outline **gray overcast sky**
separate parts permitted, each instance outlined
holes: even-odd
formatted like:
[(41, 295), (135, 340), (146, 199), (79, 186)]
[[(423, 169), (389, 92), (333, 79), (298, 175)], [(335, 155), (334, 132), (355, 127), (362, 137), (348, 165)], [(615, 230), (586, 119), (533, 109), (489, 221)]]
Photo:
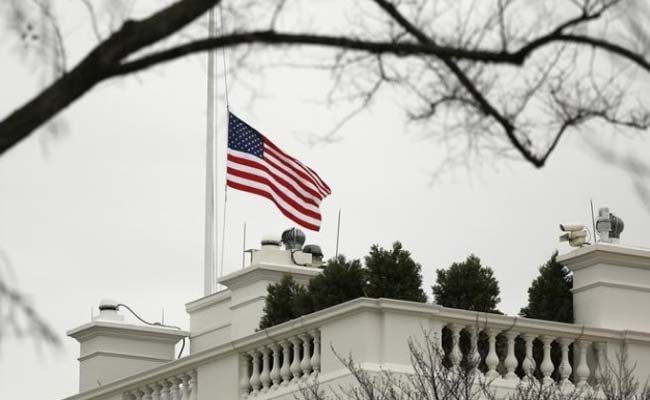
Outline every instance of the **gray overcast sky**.
[[(205, 72), (203, 56), (153, 69), (138, 75), (100, 85), (62, 114), (68, 133), (54, 139), (41, 131), (0, 158), (0, 248), (10, 257), (16, 285), (26, 293), (63, 339), (63, 349), (40, 348), (28, 340), (4, 338), (0, 344), (0, 398), (60, 398), (77, 392), (78, 343), (64, 336), (67, 330), (89, 321), (91, 308), (106, 296), (129, 304), (149, 320), (158, 320), (164, 307), (166, 322), (188, 327), (184, 304), (202, 295), (205, 110)], [(430, 185), (431, 172), (444, 155), (444, 148), (408, 127), (398, 101), (385, 97), (342, 129), (340, 143), (307, 147), (304, 132), (322, 133), (332, 126), (333, 113), (311, 102), (331, 85), (325, 74), (282, 69), (266, 71), (261, 97), (251, 106), (246, 92), (236, 86), (230, 92), (232, 109), (290, 153), (315, 168), (333, 189), (333, 195), (324, 201), (321, 233), (307, 233), (308, 242), (321, 244), (327, 257), (334, 254), (337, 211), (342, 208), (341, 251), (349, 257), (363, 257), (374, 242), (386, 246), (399, 239), (422, 266), (427, 290), (434, 281), (435, 271), (474, 253), (494, 269), (502, 290), (500, 309), (515, 315), (528, 299), (526, 291), (537, 270), (558, 246), (558, 222), (589, 222), (589, 198), (593, 198), (596, 206), (608, 205), (626, 221), (623, 243), (650, 247), (648, 206), (638, 199), (631, 178), (621, 170), (597, 159), (585, 146), (585, 139), (605, 139), (620, 154), (648, 155), (650, 143), (639, 136), (613, 135), (607, 131), (567, 135), (545, 169), (537, 170), (524, 163), (501, 160), (470, 171), (456, 170)], [(247, 247), (256, 247), (263, 233), (278, 233), (292, 225), (266, 200), (230, 190), (228, 194), (224, 268), (226, 274), (241, 267), (242, 223), (248, 223)], [(20, 58), (12, 42), (0, 42), (0, 115), (5, 115), (39, 89), (37, 76)], [(74, 58), (82, 55), (91, 35), (82, 35), (73, 11), (67, 33)], [(219, 133), (222, 144), (225, 132), (221, 124)], [(223, 186), (223, 160), (219, 182)]]

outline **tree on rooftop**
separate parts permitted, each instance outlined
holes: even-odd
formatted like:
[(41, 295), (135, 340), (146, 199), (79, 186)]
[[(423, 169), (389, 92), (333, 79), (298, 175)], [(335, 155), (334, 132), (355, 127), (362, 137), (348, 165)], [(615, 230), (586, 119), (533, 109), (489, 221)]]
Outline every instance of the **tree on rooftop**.
[(365, 295), (366, 283), (366, 273), (362, 267), (360, 261), (356, 259), (348, 261), (342, 254), (336, 258), (330, 259), (324, 267), (322, 274), (316, 276), (311, 279), (308, 286), (308, 292), (310, 301), (314, 311), (324, 309)]
[(454, 263), (447, 269), (438, 269), (436, 283), (432, 288), (435, 302), (441, 306), (482, 312), (499, 313), (497, 305), (500, 301), (499, 295), (500, 291), (498, 282), (494, 276), (491, 268), (482, 265), (480, 259), (474, 255), (470, 255), (464, 262)]
[(548, 261), (539, 268), (539, 275), (532, 283), (528, 290), (528, 304), (520, 310), (520, 315), (527, 318), (531, 318), (571, 323), (574, 323), (573, 310), (573, 296), (571, 290), (573, 286), (573, 281), (571, 273), (569, 269), (557, 262), (557, 250)]
[(420, 302), (426, 302), (427, 298), (422, 288), (422, 283), (421, 266), (411, 258), (410, 252), (404, 250), (400, 242), (395, 242), (389, 250), (377, 245), (372, 245), (369, 255), (365, 257), (365, 264), (367, 271), (368, 284), (366, 290), (366, 296), (376, 298), (382, 297), (396, 299)]
[(259, 328), (264, 329), (295, 318), (310, 312), (301, 308), (304, 303), (304, 299), (307, 294), (305, 288), (294, 280), (292, 276), (288, 275), (284, 275), (280, 281), (274, 284), (269, 284), (267, 288), (267, 293), (262, 317)]
[(359, 259), (347, 260), (343, 255), (330, 259), (322, 268), (322, 273), (312, 278), (306, 289), (299, 289), (293, 280), (269, 286), (265, 308), (260, 328), (265, 328), (308, 313), (331, 307), (361, 297), (382, 297), (422, 302), (426, 302), (426, 296), (421, 287), (422, 282), (420, 265), (413, 261), (408, 251), (404, 250), (399, 242), (395, 242), (389, 251), (377, 245), (372, 246), (369, 255), (365, 257), (366, 265), (365, 269)]

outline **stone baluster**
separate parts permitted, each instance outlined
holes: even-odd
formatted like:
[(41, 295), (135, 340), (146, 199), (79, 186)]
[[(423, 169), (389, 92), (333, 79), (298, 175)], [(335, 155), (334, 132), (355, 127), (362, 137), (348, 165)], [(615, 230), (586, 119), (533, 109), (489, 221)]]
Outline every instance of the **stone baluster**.
[(249, 382), (253, 390), (252, 393), (253, 395), (257, 395), (261, 387), (260, 372), (260, 352), (254, 350), (249, 353), (251, 357), (252, 361), (252, 371), (251, 376)]
[(443, 327), (439, 327), (441, 328), (429, 333), (425, 333), (425, 341), (429, 342), (430, 341), (432, 345), (432, 349), (435, 353), (436, 357), (433, 357), (432, 361), (436, 368), (440, 365), (444, 358), (445, 354), (445, 350), (443, 347), (443, 342), (442, 338), (443, 334)]
[(270, 346), (273, 353), (272, 358), (273, 366), (270, 372), (270, 378), (272, 382), (272, 389), (278, 389), (281, 381), (280, 369), (280, 365), (281, 347), (275, 343)]
[(271, 382), (270, 375), (270, 349), (267, 347), (261, 347), (259, 351), (262, 353), (262, 370), (260, 375), (260, 379), (262, 386), (262, 392), (268, 391)]
[(496, 329), (488, 328), (486, 332), (488, 336), (489, 349), (485, 361), (488, 368), (486, 375), (487, 379), (493, 379), (498, 378), (499, 374), (496, 370), (499, 360), (498, 356), (496, 352), (496, 337), (500, 331)]
[(290, 365), (291, 361), (290, 360), (290, 342), (287, 340), (283, 340), (281, 344), (283, 352), (283, 357), (282, 366), (280, 370), (280, 374), (282, 378), (282, 386), (287, 386), (292, 376), (291, 374)]
[(463, 327), (462, 325), (452, 324), (448, 326), (451, 331), (452, 343), (452, 348), (449, 355), (449, 359), (452, 365), (452, 371), (458, 371), (462, 357), (462, 353), (460, 347), (460, 333)]
[(145, 386), (141, 389), (143, 394), (142, 399), (145, 400), (152, 400), (153, 391), (151, 387), (147, 386)]
[(240, 357), (240, 373), (239, 371), (240, 377), (240, 396), (242, 399), (247, 397), (250, 391), (249, 365), (249, 358), (247, 354), (242, 354)]
[(606, 344), (602, 342), (598, 342), (594, 344), (596, 355), (596, 371), (595, 375), (597, 384), (600, 385), (603, 383), (603, 378), (607, 367), (606, 364), (605, 348)]
[(125, 392), (124, 394), (123, 392), (122, 399), (125, 400), (135, 400), (135, 396), (130, 392)]
[(466, 327), (466, 329), (470, 336), (470, 347), (468, 356), (468, 360), (470, 364), (472, 374), (480, 374), (479, 364), (480, 362), (480, 355), (478, 351), (478, 329), (475, 325), (471, 325)]
[(577, 342), (578, 350), (578, 361), (577, 366), (574, 373), (574, 379), (576, 383), (576, 387), (581, 390), (584, 389), (590, 374), (590, 370), (587, 361), (587, 349), (591, 343), (585, 340), (581, 340)]
[(152, 390), (152, 396), (151, 394), (152, 400), (161, 400), (161, 388), (159, 384), (155, 383), (148, 385)]
[(319, 374), (320, 370), (320, 333), (317, 329), (311, 332), (311, 336), (313, 337), (313, 344), (314, 348), (313, 350), (313, 354), (310, 361), (314, 376)]
[(561, 351), (561, 360), (560, 364), (558, 368), (558, 372), (560, 376), (560, 385), (564, 388), (568, 390), (573, 389), (573, 383), (569, 379), (572, 373), (572, 367), (569, 361), (569, 346), (573, 343), (573, 339), (567, 338), (561, 338), (557, 341), (560, 345)]
[(189, 400), (190, 398), (190, 379), (191, 379), (190, 375), (186, 374), (185, 374), (181, 376), (182, 383), (181, 390), (181, 400)]
[(169, 390), (170, 390), (169, 386), (169, 382), (167, 380), (163, 380), (158, 383), (158, 385), (160, 388), (160, 400), (170, 400)]
[(297, 337), (293, 337), (289, 339), (293, 346), (293, 356), (292, 363), (290, 366), (290, 370), (293, 376), (291, 383), (295, 383), (299, 382), (301, 369), (300, 368), (300, 349), (301, 341)]
[(189, 388), (189, 399), (192, 400), (197, 400), (198, 396), (198, 383), (197, 374), (196, 370), (191, 370), (189, 373), (190, 377)]
[(507, 354), (504, 362), (507, 372), (505, 376), (505, 379), (514, 381), (518, 381), (519, 379), (515, 372), (517, 367), (518, 363), (515, 353), (515, 340), (519, 334), (519, 332), (512, 331), (508, 331), (504, 334), (507, 340)]
[(522, 368), (525, 375), (524, 381), (530, 383), (532, 382), (534, 372), (536, 365), (533, 355), (533, 343), (537, 336), (536, 335), (527, 333), (523, 335), (525, 342), (525, 356), (522, 362)]
[(551, 345), (555, 338), (548, 336), (542, 336), (541, 340), (543, 344), (543, 359), (540, 365), (540, 370), (543, 376), (542, 384), (546, 385), (550, 384), (554, 382), (550, 375), (553, 373), (554, 367), (553, 363), (551, 359)]
[(136, 400), (142, 400), (143, 396), (144, 396), (144, 392), (139, 389), (135, 389), (135, 390), (130, 391), (131, 399)]
[(170, 378), (169, 377), (170, 384), (171, 382), (170, 391), (170, 396), (171, 400), (181, 400), (180, 391), (180, 386), (182, 382), (182, 381), (179, 377), (175, 376)]
[(302, 379), (306, 379), (310, 376), (311, 370), (311, 350), (310, 352), (311, 344), (311, 338), (307, 333), (299, 335), (303, 345), (303, 357), (300, 366), (303, 373), (302, 375)]

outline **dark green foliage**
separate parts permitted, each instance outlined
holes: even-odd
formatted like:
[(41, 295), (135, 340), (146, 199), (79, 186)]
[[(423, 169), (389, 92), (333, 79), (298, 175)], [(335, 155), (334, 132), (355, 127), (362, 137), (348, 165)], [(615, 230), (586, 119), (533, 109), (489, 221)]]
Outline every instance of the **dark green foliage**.
[(260, 323), (260, 330), (291, 319), (361, 297), (388, 298), (422, 302), (426, 302), (427, 298), (422, 288), (421, 266), (412, 259), (409, 252), (403, 249), (401, 243), (395, 242), (391, 249), (387, 250), (377, 245), (373, 245), (369, 254), (365, 259), (366, 267), (364, 268), (359, 260), (347, 260), (342, 254), (335, 259), (331, 259), (322, 267), (323, 273), (311, 279), (306, 289), (301, 287), (292, 279), (284, 278), (281, 282), (269, 286), (263, 317)]
[(573, 284), (572, 276), (567, 268), (557, 262), (557, 250), (549, 260), (539, 268), (539, 275), (532, 283), (528, 290), (528, 305), (520, 310), (520, 315), (524, 317), (570, 323), (574, 323), (573, 310), (573, 299), (571, 291)]
[(308, 293), (313, 311), (319, 310), (354, 299), (359, 297), (363, 297), (365, 293), (366, 279), (365, 273), (359, 260), (355, 260), (347, 261), (343, 255), (339, 255), (337, 259), (330, 259), (327, 264), (323, 267), (323, 273), (311, 279), (308, 288)]
[(422, 288), (422, 283), (421, 266), (412, 259), (409, 252), (403, 249), (401, 242), (394, 242), (391, 250), (387, 250), (377, 245), (373, 245), (369, 255), (365, 257), (365, 261), (368, 280), (368, 284), (366, 290), (366, 296), (376, 298), (384, 297), (387, 298), (421, 302), (426, 302), (427, 298)]
[(452, 264), (447, 270), (441, 269), (437, 270), (437, 284), (432, 287), (435, 301), (438, 304), (447, 307), (483, 312), (500, 313), (496, 307), (500, 300), (499, 296), (500, 292), (499, 285), (494, 276), (491, 268), (482, 266), (479, 258), (471, 254), (464, 262)]
[(286, 275), (277, 283), (268, 285), (264, 309), (264, 314), (260, 322), (260, 329), (264, 329), (269, 327), (295, 318), (306, 313), (304, 307), (306, 292), (305, 288), (299, 284), (290, 275)]

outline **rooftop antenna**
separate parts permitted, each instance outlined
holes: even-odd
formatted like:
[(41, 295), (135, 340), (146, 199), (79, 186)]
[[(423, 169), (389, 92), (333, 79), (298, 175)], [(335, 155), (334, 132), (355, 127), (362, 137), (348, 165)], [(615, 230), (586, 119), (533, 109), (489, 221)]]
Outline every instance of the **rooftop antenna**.
[(246, 231), (247, 225), (246, 227), (246, 222), (244, 222), (243, 229), (243, 238), (242, 257), (242, 270), (245, 266), (245, 262), (246, 246)]
[(336, 239), (336, 243), (335, 260), (338, 259), (339, 247), (340, 228), (341, 216), (341, 208), (339, 208), (338, 218), (337, 231)]
[(594, 212), (593, 201), (594, 200), (590, 199), (591, 214), (592, 228), (592, 235), (594, 243), (594, 244), (598, 242), (598, 240), (596, 234), (596, 225)]

